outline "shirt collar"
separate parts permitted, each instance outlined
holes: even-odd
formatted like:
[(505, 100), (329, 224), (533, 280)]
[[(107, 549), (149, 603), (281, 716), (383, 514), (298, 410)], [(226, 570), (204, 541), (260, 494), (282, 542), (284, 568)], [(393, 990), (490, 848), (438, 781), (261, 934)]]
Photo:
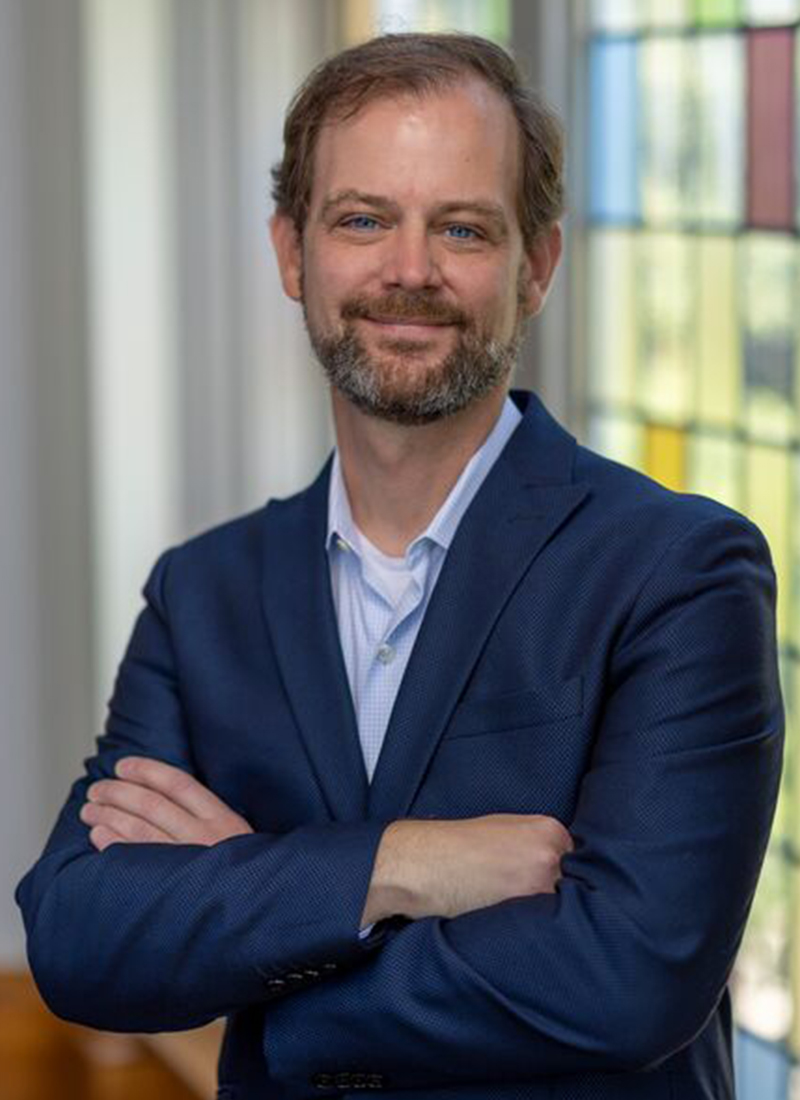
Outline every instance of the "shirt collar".
[[(522, 414), (507, 395), (498, 419), (484, 442), (467, 463), (454, 486), (424, 532), (414, 539), (407, 552), (424, 539), (448, 550), (459, 524), (478, 490), (522, 418)], [(358, 549), (359, 535), (354, 522), (343, 477), (337, 448), (334, 452), (330, 480), (326, 545), (329, 550), (341, 539), (352, 549)]]

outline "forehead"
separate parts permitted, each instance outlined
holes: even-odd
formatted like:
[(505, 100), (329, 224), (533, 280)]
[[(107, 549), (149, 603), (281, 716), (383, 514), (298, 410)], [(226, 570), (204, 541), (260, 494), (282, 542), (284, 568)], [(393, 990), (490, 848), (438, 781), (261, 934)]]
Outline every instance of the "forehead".
[(311, 202), (312, 211), (319, 208), (329, 194), (350, 189), (386, 195), (398, 201), (444, 202), (457, 197), (498, 201), (512, 210), (515, 206), (519, 165), (519, 129), (510, 104), (494, 89), (478, 78), (468, 78), (450, 87), (426, 93), (382, 97), (367, 103), (355, 116), (344, 121), (332, 121), (323, 127), (315, 150)]

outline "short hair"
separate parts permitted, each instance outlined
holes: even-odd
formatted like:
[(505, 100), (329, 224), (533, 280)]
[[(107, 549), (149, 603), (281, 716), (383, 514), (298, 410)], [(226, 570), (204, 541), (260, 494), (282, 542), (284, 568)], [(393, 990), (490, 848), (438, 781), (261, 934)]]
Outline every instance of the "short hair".
[(521, 166), (517, 204), (518, 217), (526, 247), (562, 216), (564, 203), (564, 146), (561, 122), (539, 95), (525, 85), (514, 59), (500, 46), (479, 36), (454, 32), (385, 34), (338, 53), (319, 64), (304, 81), (289, 106), (284, 125), (284, 157), (272, 170), (272, 194), (278, 212), (289, 216), (301, 236), (307, 222), (313, 179), (313, 159), (320, 131), (327, 123), (349, 119), (375, 99), (408, 94), (425, 95), (454, 87), (467, 76), (477, 75), (503, 96), (514, 112), (520, 135)]

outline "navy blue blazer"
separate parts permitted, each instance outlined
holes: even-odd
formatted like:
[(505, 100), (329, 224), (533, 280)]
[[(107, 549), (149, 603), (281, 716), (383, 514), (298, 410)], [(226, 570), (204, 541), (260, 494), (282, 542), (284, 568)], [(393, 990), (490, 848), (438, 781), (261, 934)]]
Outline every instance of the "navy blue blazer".
[[(151, 1031), (193, 1028), (223, 1014), (229, 1019), (220, 1062), (220, 1095), (236, 1100), (360, 1095), (366, 1088), (407, 1100), (725, 1100), (732, 1097), (730, 975), (765, 851), (779, 786), (784, 723), (776, 653), (775, 578), (766, 541), (754, 523), (710, 498), (674, 492), (579, 445), (533, 394), (514, 392), (524, 418), (472, 503), (451, 546), (401, 687), (372, 784), (367, 783), (337, 630), (324, 543), (330, 463), (309, 489), (197, 536), (160, 556), (144, 588), (145, 601), (116, 680), (104, 734), (66, 802), (42, 856), (18, 886), (34, 976), (47, 1003), (59, 1016), (108, 1030)], [(364, 942), (357, 930), (384, 825), (398, 818), (464, 818), (500, 812), (553, 815), (568, 826), (576, 842), (556, 894), (519, 897), (456, 917), (382, 921)], [(247, 819), (257, 832), (215, 846), (120, 844), (97, 853), (78, 814), (87, 786), (129, 753), (152, 756), (188, 769)]]

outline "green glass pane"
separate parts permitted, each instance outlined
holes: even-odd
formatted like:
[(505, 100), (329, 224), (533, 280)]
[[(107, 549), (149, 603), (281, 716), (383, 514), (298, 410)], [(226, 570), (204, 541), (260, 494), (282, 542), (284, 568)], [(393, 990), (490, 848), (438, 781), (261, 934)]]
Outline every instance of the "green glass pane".
[(642, 209), (645, 221), (672, 227), (691, 212), (686, 196), (687, 170), (693, 155), (695, 121), (692, 116), (691, 84), (689, 80), (692, 44), (684, 37), (663, 36), (641, 42), (640, 53), (641, 105), (639, 138), (641, 154), (641, 181)]
[(800, 18), (800, 0), (743, 0), (744, 16), (749, 23), (760, 25), (782, 25), (791, 23)]
[(738, 225), (743, 220), (745, 165), (745, 126), (744, 87), (745, 59), (744, 44), (740, 35), (722, 34), (700, 35), (690, 43), (686, 93), (692, 120), (683, 143), (683, 162), (685, 173), (685, 206), (681, 212), (685, 218), (728, 228)]
[(738, 318), (736, 269), (737, 247), (733, 237), (700, 237), (697, 247), (698, 264), (699, 314), (697, 377), (698, 415), (701, 423), (733, 429), (737, 424), (740, 409), (742, 364), (740, 323)]
[(370, 33), (415, 31), (430, 32), (457, 30), (477, 34), (504, 43), (508, 42), (510, 34), (510, 0), (370, 0), (346, 0), (345, 7), (346, 23), (371, 24)]
[(789, 978), (789, 942), (793, 932), (792, 911), (792, 876), (798, 874), (789, 867), (778, 844), (773, 844), (767, 853), (732, 980), (733, 1000), (739, 1025), (769, 1041), (781, 1041), (787, 1037), (791, 1028), (792, 1002)]
[(690, 437), (687, 482), (687, 491), (710, 497), (739, 511), (742, 506), (741, 459), (741, 444), (729, 438), (695, 433)]
[(643, 7), (640, 0), (592, 0), (591, 11), (592, 24), (596, 29), (609, 32), (627, 32), (639, 29), (642, 25), (644, 16)]
[(732, 25), (738, 22), (741, 17), (740, 0), (695, 0), (695, 15), (698, 23), (702, 25), (716, 26), (723, 25)]
[(693, 7), (692, 0), (644, 0), (643, 6), (647, 6), (646, 24), (652, 28), (683, 27), (692, 22), (693, 14)]
[(748, 234), (741, 242), (740, 266), (744, 369), (744, 418), (747, 429), (755, 438), (785, 442), (795, 434), (797, 382), (798, 249), (794, 239), (775, 234)]
[(792, 558), (790, 551), (790, 518), (789, 511), (796, 478), (796, 461), (788, 451), (782, 448), (745, 444), (745, 487), (744, 511), (759, 527), (768, 541), (777, 578), (778, 593), (777, 616), (779, 640), (783, 643), (788, 642), (790, 625)]
[(623, 230), (598, 230), (590, 233), (588, 248), (588, 285), (590, 289), (588, 346), (590, 359), (588, 364), (590, 397), (603, 404), (631, 406), (634, 402), (635, 360), (635, 233)]
[(614, 460), (637, 469), (643, 469), (643, 427), (640, 421), (621, 415), (605, 415), (595, 414), (590, 417), (588, 424), (588, 441), (591, 448)]
[(695, 240), (677, 234), (661, 233), (642, 233), (640, 237), (636, 264), (638, 396), (640, 406), (648, 416), (661, 423), (683, 424), (694, 414), (693, 395), (697, 341), (697, 261)]

